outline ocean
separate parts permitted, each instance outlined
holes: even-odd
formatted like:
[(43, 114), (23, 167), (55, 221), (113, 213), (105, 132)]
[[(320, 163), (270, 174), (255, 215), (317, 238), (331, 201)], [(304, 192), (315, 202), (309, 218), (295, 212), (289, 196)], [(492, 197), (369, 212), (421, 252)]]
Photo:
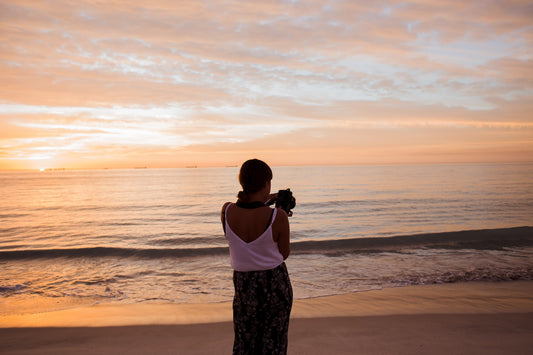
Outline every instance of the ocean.
[[(0, 171), (0, 295), (1, 315), (29, 311), (28, 304), (41, 311), (81, 304), (155, 302), (197, 303), (230, 301), (233, 295), (232, 272), (220, 221), (220, 209), (225, 201), (234, 201), (239, 188), (237, 167), (220, 168), (22, 171)], [(292, 254), (286, 261), (296, 299), (411, 285), (450, 282), (533, 280), (533, 164), (450, 164), (439, 165), (344, 166), (332, 167), (274, 167), (273, 191), (291, 187), (297, 202), (291, 221)]]

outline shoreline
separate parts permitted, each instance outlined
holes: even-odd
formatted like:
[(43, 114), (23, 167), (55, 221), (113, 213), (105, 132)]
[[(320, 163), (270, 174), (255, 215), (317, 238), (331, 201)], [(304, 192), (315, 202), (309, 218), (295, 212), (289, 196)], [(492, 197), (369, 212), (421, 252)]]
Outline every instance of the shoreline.
[[(528, 354), (533, 346), (533, 281), (508, 281), (504, 282), (476, 282), (402, 287), (341, 295), (295, 300), (289, 330), (289, 354), (406, 354)], [(230, 354), (233, 341), (233, 325), (231, 321), (231, 302), (214, 304), (179, 305), (175, 304), (98, 305), (51, 312), (0, 317), (0, 338), (2, 342), (2, 354), (113, 354), (117, 353), (138, 354), (154, 353), (163, 354)]]
[[(483, 314), (506, 313), (533, 313), (533, 281), (512, 281), (490, 282), (473, 281), (466, 282), (398, 287), (328, 296), (294, 300), (291, 319), (305, 318), (384, 316), (428, 314)], [(45, 327), (92, 327), (215, 323), (232, 321), (232, 302), (206, 303), (180, 303), (145, 302), (131, 304), (116, 304), (110, 303), (74, 306), (64, 309), (0, 315), (0, 328)]]

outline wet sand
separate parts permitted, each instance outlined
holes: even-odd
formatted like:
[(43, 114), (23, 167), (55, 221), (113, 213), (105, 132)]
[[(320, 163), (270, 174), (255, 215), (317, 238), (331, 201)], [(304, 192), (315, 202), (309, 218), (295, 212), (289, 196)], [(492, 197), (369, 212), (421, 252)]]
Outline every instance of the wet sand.
[[(289, 332), (289, 354), (529, 354), (533, 346), (533, 281), (513, 281), (509, 282), (476, 282), (405, 287), (295, 301)], [(204, 304), (152, 304), (130, 305), (101, 305), (77, 307), (50, 312), (32, 312), (0, 316), (0, 340), (2, 344), (2, 354), (141, 354), (231, 354), (233, 335), (230, 303)]]

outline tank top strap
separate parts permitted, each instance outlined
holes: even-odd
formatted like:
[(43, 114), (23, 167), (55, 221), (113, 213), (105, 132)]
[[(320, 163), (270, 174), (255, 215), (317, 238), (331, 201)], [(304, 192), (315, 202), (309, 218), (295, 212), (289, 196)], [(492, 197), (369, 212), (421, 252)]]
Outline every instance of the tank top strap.
[(273, 224), (275, 220), (277, 213), (277, 208), (274, 208), (270, 218), (269, 224), (268, 224), (267, 228)]

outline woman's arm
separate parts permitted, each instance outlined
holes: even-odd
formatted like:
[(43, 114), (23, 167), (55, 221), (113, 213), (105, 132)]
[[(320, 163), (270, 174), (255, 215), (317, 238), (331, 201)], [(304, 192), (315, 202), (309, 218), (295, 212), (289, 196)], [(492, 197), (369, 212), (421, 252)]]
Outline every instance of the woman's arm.
[(289, 256), (290, 252), (290, 231), (289, 220), (287, 215), (285, 211), (280, 208), (278, 208), (277, 214), (274, 223), (273, 227), (275, 234), (277, 238), (278, 248), (283, 257), (284, 261)]
[(227, 202), (222, 206), (221, 213), (221, 221), (224, 232), (225, 234), (225, 213), (227, 206), (232, 202)]

